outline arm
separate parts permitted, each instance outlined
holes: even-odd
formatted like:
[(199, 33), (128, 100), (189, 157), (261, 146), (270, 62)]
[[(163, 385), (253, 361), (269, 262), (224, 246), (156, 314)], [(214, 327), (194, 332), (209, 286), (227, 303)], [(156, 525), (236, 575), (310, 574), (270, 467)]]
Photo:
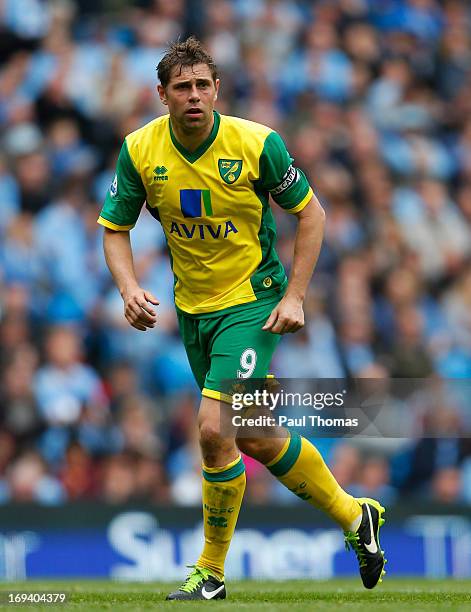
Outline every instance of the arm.
[(130, 242), (129, 231), (115, 231), (105, 227), (103, 243), (106, 262), (123, 299), (125, 317), (131, 326), (141, 331), (154, 327), (157, 319), (156, 312), (149, 304), (159, 305), (159, 303), (153, 295), (139, 286), (134, 269), (132, 251)]
[(112, 183), (106, 195), (105, 200), (98, 222), (105, 227), (103, 241), (105, 257), (109, 269), (124, 301), (124, 314), (130, 325), (141, 331), (154, 327), (156, 320), (156, 313), (149, 304), (158, 305), (158, 301), (151, 293), (140, 288), (136, 278), (130, 241), (129, 230), (133, 228), (139, 216), (143, 203), (146, 199), (146, 192), (140, 175), (137, 169), (138, 165), (131, 157), (126, 138), (118, 158), (116, 173)]
[(298, 331), (304, 324), (303, 303), (306, 291), (319, 255), (322, 241), (325, 215), (303, 172), (292, 165), (293, 159), (288, 152), (282, 138), (275, 132), (271, 132), (266, 138), (259, 162), (260, 177), (257, 183), (260, 188), (269, 192), (275, 202), (287, 212), (296, 215), (298, 223), (295, 241), (292, 270), (286, 294), (272, 312), (262, 329), (279, 334)]
[(263, 327), (264, 330), (280, 334), (291, 332), (295, 332), (304, 326), (304, 320), (303, 303), (307, 288), (319, 256), (323, 237), (325, 220), (325, 212), (314, 194), (309, 203), (296, 215), (298, 223), (295, 240), (293, 262), (287, 290), (285, 295), (273, 311)]

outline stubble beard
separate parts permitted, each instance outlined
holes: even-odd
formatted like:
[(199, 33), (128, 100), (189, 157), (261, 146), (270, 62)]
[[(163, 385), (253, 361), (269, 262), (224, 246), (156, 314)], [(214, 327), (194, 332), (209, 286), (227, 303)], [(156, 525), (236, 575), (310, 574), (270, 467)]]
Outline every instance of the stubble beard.
[(179, 125), (182, 131), (187, 135), (193, 135), (198, 133), (206, 131), (211, 123), (211, 118), (212, 112), (211, 110), (211, 114), (204, 113), (202, 117), (197, 120), (193, 120), (185, 116), (183, 117)]

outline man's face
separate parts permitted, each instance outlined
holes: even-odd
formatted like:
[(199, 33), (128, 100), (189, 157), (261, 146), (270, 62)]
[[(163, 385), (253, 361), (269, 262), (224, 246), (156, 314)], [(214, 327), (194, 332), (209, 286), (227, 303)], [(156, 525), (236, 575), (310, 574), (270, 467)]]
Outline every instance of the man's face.
[(205, 64), (197, 64), (193, 66), (177, 66), (172, 69), (170, 81), (166, 87), (158, 86), (158, 90), (161, 101), (168, 106), (170, 115), (180, 128), (188, 132), (200, 130), (212, 122), (213, 110), (219, 86), (219, 80), (213, 81), (209, 67)]

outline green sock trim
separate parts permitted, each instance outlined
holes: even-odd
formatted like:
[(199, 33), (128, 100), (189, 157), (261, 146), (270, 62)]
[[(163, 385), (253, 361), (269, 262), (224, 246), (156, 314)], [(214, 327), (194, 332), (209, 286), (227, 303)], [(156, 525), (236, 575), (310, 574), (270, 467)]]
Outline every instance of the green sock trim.
[(221, 472), (214, 473), (208, 472), (203, 469), (203, 476), (207, 481), (212, 482), (226, 482), (234, 479), (243, 474), (245, 470), (245, 466), (241, 457), (236, 464), (230, 468)]
[(286, 451), (278, 462), (268, 467), (268, 469), (274, 476), (278, 478), (284, 475), (293, 467), (299, 456), (301, 449), (301, 436), (295, 432), (291, 434), (290, 442)]

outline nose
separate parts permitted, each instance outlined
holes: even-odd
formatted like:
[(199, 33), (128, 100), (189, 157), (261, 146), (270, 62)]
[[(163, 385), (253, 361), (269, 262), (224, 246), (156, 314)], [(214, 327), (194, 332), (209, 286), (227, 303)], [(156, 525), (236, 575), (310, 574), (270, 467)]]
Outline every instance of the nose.
[(192, 87), (189, 100), (192, 102), (198, 102), (200, 99), (198, 89), (196, 86), (196, 84), (195, 83)]

